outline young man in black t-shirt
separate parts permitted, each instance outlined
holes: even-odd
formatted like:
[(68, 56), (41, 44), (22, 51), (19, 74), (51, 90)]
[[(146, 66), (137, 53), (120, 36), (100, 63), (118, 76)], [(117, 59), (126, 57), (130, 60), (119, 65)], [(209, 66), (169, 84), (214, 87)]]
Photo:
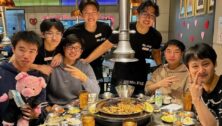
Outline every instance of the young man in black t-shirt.
[[(103, 22), (99, 22), (98, 20), (100, 15), (99, 9), (99, 5), (97, 1), (95, 0), (82, 0), (79, 5), (79, 10), (80, 8), (81, 15), (84, 21), (83, 23), (80, 23), (74, 26), (69, 28), (65, 31), (64, 36), (65, 37), (70, 34), (74, 34), (83, 39), (84, 41), (84, 47), (85, 47), (84, 51), (81, 56), (81, 58), (85, 58), (94, 50), (99, 46), (107, 39), (108, 39), (112, 32), (112, 31), (111, 27), (107, 24)], [(99, 58), (89, 64), (92, 66), (98, 80), (102, 78), (103, 78), (102, 73), (102, 64), (103, 60), (101, 56)]]

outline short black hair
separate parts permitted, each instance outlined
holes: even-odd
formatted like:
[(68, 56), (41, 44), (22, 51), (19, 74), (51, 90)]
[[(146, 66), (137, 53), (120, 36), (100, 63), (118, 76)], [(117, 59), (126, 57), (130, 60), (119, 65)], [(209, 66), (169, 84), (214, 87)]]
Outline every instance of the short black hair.
[[(62, 46), (63, 48), (69, 46), (73, 44), (78, 43), (81, 45), (81, 49), (84, 50), (84, 41), (80, 38), (78, 37), (74, 34), (70, 34), (68, 35), (64, 38), (62, 40)], [(64, 54), (64, 49), (62, 52), (63, 56)]]
[(171, 39), (173, 40), (170, 40), (164, 44), (163, 51), (165, 51), (168, 46), (173, 45), (177, 46), (181, 51), (181, 52), (185, 52), (186, 47), (185, 46), (183, 43), (183, 42), (180, 41), (175, 39)]
[(217, 55), (214, 49), (209, 45), (205, 43), (199, 43), (197, 44), (196, 44), (188, 49), (185, 53), (184, 56), (184, 62), (187, 67), (188, 67), (188, 64), (191, 59), (202, 59), (209, 58), (212, 62), (215, 66), (216, 65)]
[(82, 13), (82, 12), (86, 6), (90, 4), (95, 6), (98, 12), (99, 10), (99, 2), (98, 4), (97, 0), (81, 0), (79, 5), (79, 9), (81, 13)]
[(139, 14), (145, 11), (145, 9), (149, 7), (153, 7), (155, 9), (155, 13), (154, 13), (157, 18), (159, 15), (159, 6), (157, 4), (150, 0), (145, 0), (147, 1), (142, 2), (138, 8), (137, 9), (137, 10)]
[(64, 27), (61, 21), (57, 19), (53, 18), (51, 19), (46, 19), (41, 22), (40, 27), (40, 31), (43, 32), (49, 31), (53, 26), (59, 31), (63, 33), (64, 31)]
[(38, 34), (37, 34), (33, 31), (20, 31), (13, 35), (12, 40), (12, 44), (14, 48), (15, 48), (19, 41), (23, 41), (28, 43), (37, 45), (38, 49), (39, 49), (42, 43), (42, 40)]

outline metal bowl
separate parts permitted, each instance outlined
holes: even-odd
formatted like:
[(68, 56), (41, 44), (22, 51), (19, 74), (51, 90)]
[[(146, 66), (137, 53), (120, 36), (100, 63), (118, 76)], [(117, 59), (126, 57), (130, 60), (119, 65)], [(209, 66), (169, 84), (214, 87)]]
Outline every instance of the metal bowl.
[(101, 95), (102, 100), (103, 99), (107, 99), (115, 97), (116, 96), (112, 93), (110, 92), (106, 92), (102, 94)]
[(122, 98), (127, 98), (131, 97), (134, 91), (135, 87), (130, 85), (121, 85), (123, 84), (116, 86), (115, 88), (119, 97)]

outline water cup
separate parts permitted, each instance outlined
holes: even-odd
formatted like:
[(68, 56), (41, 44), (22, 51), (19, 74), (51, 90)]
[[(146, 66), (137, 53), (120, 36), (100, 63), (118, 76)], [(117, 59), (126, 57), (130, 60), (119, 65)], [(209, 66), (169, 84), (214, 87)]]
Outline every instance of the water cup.
[(95, 103), (98, 99), (98, 94), (94, 93), (89, 93), (88, 96), (88, 103), (90, 104)]

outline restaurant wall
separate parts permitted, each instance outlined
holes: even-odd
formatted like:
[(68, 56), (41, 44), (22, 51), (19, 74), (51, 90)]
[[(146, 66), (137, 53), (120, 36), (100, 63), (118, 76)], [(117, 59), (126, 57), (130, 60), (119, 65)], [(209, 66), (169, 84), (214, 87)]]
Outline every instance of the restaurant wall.
[(211, 45), (213, 44), (214, 22), (214, 13), (208, 13), (200, 15), (188, 17), (180, 18), (180, 0), (171, 0), (170, 5), (170, 12), (169, 31), (169, 39), (177, 39), (181, 40), (185, 44), (187, 48), (195, 44), (196, 43), (202, 42), (207, 43)]
[[(214, 28), (213, 46), (213, 47), (216, 51), (218, 57), (217, 59), (217, 63), (216, 72), (218, 75), (222, 74), (222, 40), (221, 42), (218, 38), (219, 34), (218, 36), (219, 32), (219, 25), (218, 27), (219, 22), (217, 21), (219, 21), (219, 17), (222, 17), (222, 10), (221, 6), (222, 4), (222, 0), (217, 0), (216, 3), (215, 15)], [(220, 31), (222, 32), (222, 30), (220, 27)]]
[[(41, 21), (45, 18), (55, 17), (61, 19), (61, 20), (68, 19), (72, 19), (71, 16), (71, 12), (74, 8), (75, 7), (65, 6), (35, 6), (31, 7), (15, 7), (19, 9), (20, 8), (25, 10), (25, 14), (26, 26), (27, 30), (33, 30), (40, 34), (40, 28), (39, 28)], [(118, 19), (119, 19), (118, 15), (119, 16), (117, 12), (118, 12), (118, 6), (113, 6), (113, 5), (111, 6), (101, 6), (100, 9), (101, 13), (101, 17), (103, 17), (107, 16), (113, 18), (114, 21), (113, 28), (115, 28), (118, 26), (119, 22)], [(37, 22), (36, 24), (32, 24), (31, 22)]]
[[(33, 7), (17, 7), (15, 8), (20, 8), (25, 10), (25, 12), (26, 26), (27, 30), (33, 30), (40, 34), (40, 31), (39, 26), (44, 17), (48, 16), (49, 17), (57, 16), (58, 17), (63, 17), (65, 18), (70, 17), (70, 14), (74, 7), (66, 6), (35, 6)], [(156, 20), (156, 28), (159, 30), (163, 37), (163, 42), (165, 42), (168, 40), (169, 20), (169, 12), (170, 0), (158, 0), (157, 2), (160, 8), (160, 15)], [(100, 7), (101, 16), (104, 17), (109, 16), (114, 19), (113, 29), (117, 28), (119, 24), (119, 10), (117, 5), (106, 5)], [(37, 22), (35, 25), (34, 25), (30, 23), (30, 20), (35, 20), (36, 18)]]
[(168, 37), (169, 27), (169, 22), (170, 18), (169, 20), (170, 16), (169, 18), (170, 8), (170, 0), (157, 0), (157, 4), (159, 5), (160, 12), (160, 16), (156, 18), (156, 28), (161, 34), (163, 38), (163, 43), (165, 43), (168, 39), (169, 35)]

